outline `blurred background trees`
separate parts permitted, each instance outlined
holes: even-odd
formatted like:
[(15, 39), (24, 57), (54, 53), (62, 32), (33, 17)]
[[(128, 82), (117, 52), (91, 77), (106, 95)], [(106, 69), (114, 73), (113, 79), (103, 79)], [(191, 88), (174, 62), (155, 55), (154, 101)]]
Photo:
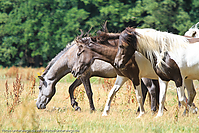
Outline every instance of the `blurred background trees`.
[(106, 20), (108, 21), (108, 28), (109, 32), (120, 32), (129, 26), (143, 28), (153, 28), (158, 30), (170, 32), (182, 35), (193, 25), (199, 21), (199, 0), (1, 0), (0, 3), (0, 65), (5, 67), (14, 65), (19, 66), (30, 66), (35, 67), (44, 66), (62, 49), (70, 42), (74, 40), (76, 36), (80, 33), (79, 28), (86, 32), (92, 27), (92, 34), (101, 29), (101, 27)]

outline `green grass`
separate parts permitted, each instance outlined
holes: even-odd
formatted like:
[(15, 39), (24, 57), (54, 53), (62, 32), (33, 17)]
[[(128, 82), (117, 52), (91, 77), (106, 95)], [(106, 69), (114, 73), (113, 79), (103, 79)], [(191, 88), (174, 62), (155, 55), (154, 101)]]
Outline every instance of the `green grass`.
[[(75, 112), (70, 103), (68, 91), (68, 88), (75, 79), (70, 75), (65, 76), (56, 86), (57, 90), (55, 95), (45, 110), (38, 110), (36, 107), (36, 101), (33, 100), (37, 98), (39, 93), (38, 86), (39, 84), (37, 79), (36, 81), (35, 94), (29, 95), (30, 87), (32, 82), (26, 78), (28, 72), (32, 71), (36, 79), (37, 78), (37, 72), (41, 73), (43, 69), (23, 68), (19, 68), (19, 74), (23, 75), (21, 80), (24, 86), (24, 89), (21, 95), (21, 103), (15, 107), (14, 112), (8, 114), (5, 95), (5, 82), (8, 81), (10, 91), (12, 91), (13, 82), (15, 82), (15, 77), (11, 77), (9, 78), (4, 76), (10, 69), (0, 69), (0, 84), (1, 86), (0, 90), (2, 95), (0, 95), (0, 130), (40, 130), (44, 131), (55, 130), (77, 130), (83, 133), (107, 133), (111, 132), (118, 133), (163, 133), (177, 133), (181, 132), (188, 133), (195, 133), (199, 132), (199, 120), (198, 115), (191, 114), (188, 116), (182, 116), (183, 109), (179, 109), (179, 112), (176, 112), (177, 103), (176, 90), (174, 89), (173, 82), (169, 83), (169, 87), (167, 95), (166, 104), (167, 111), (165, 111), (163, 117), (157, 118), (151, 115), (150, 107), (147, 99), (145, 106), (146, 114), (140, 119), (136, 119), (136, 113), (137, 105), (136, 101), (128, 103), (129, 95), (134, 97), (134, 90), (129, 88), (129, 83), (126, 83), (117, 94), (112, 104), (109, 116), (105, 117), (101, 116), (110, 88), (107, 91), (107, 81), (113, 86), (114, 80), (101, 79), (97, 77), (91, 78), (94, 102), (96, 109), (95, 113), (90, 113), (90, 110), (88, 100), (86, 93), (76, 94), (77, 100), (82, 110), (81, 112)], [(197, 93), (194, 103), (199, 107), (198, 89), (199, 87), (198, 81), (194, 82)], [(83, 85), (82, 85), (76, 89), (81, 92), (85, 91)]]

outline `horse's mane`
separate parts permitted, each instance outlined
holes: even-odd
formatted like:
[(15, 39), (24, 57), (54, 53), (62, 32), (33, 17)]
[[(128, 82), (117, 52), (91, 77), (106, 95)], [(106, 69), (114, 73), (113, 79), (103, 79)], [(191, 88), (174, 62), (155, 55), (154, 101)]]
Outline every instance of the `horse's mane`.
[(107, 33), (102, 31), (98, 31), (96, 36), (82, 37), (84, 38), (80, 37), (82, 38), (77, 38), (77, 40), (75, 41), (83, 43), (87, 45), (88, 45), (93, 42), (93, 43), (97, 44), (101, 44), (105, 45), (109, 44), (108, 41), (112, 40), (116, 41), (114, 40), (119, 39), (120, 33)]
[(42, 75), (43, 77), (53, 65), (62, 55), (72, 47), (75, 43), (74, 42), (76, 41), (72, 41), (72, 42), (67, 44), (65, 48), (60, 52), (49, 62)]
[(127, 27), (121, 34), (120, 37), (120, 41), (124, 42), (122, 43), (126, 43), (132, 45), (134, 45), (132, 46), (136, 49), (134, 50), (137, 50), (137, 39), (136, 35), (138, 35), (134, 28)]
[(137, 48), (139, 52), (140, 52), (150, 59), (151, 59), (152, 55), (156, 55), (156, 57), (161, 57), (160, 55), (164, 56), (164, 52), (168, 51), (177, 52), (176, 50), (177, 50), (180, 48), (186, 47), (187, 46), (189, 41), (188, 41), (186, 37), (178, 35), (173, 34), (171, 33), (158, 31), (153, 29), (136, 29), (136, 31), (139, 35), (138, 37), (137, 35), (138, 44)]
[[(176, 50), (177, 50), (180, 48), (186, 47), (188, 45), (188, 41), (187, 38), (182, 36), (173, 34), (171, 33), (158, 31), (154, 29), (140, 29), (127, 27), (123, 32), (120, 37), (124, 40), (134, 39), (134, 40), (136, 39), (131, 37), (134, 36), (136, 36), (137, 40), (137, 51), (141, 53), (147, 58), (151, 61), (152, 65), (154, 62), (154, 57), (156, 57), (157, 64), (161, 64), (161, 62), (164, 63), (164, 61), (162, 60), (164, 56), (164, 53), (168, 51), (177, 52)], [(126, 33), (126, 36), (122, 36), (123, 33)], [(130, 41), (127, 41), (128, 45), (129, 44), (128, 42)], [(132, 45), (131, 43), (130, 45)], [(136, 45), (135, 43), (134, 45)]]
[(106, 41), (113, 39), (119, 39), (120, 33), (110, 33), (99, 31), (96, 33), (99, 35), (96, 36), (97, 40), (101, 42)]

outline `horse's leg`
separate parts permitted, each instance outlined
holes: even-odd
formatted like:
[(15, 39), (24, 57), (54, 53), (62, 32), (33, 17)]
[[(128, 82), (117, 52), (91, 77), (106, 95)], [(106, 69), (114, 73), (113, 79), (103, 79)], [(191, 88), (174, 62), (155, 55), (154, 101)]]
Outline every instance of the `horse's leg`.
[(189, 79), (185, 79), (184, 81), (186, 89), (187, 89), (188, 96), (188, 100), (187, 104), (191, 106), (192, 106), (193, 101), (195, 97), (196, 93), (193, 82), (193, 80)]
[[(185, 98), (184, 94), (184, 90), (183, 79), (180, 70), (178, 66), (174, 60), (170, 58), (170, 56), (167, 51), (166, 53), (165, 51), (164, 55), (164, 59), (163, 59), (167, 65), (163, 64), (162, 62), (161, 67), (161, 68), (165, 70), (163, 71), (168, 73), (162, 73), (162, 70), (159, 69), (160, 66), (158, 64), (156, 68), (157, 71), (156, 71), (162, 79), (159, 78), (160, 88), (160, 102), (158, 114), (157, 116), (161, 116), (163, 115), (163, 111), (164, 103), (166, 97), (167, 85), (169, 80), (173, 80), (175, 83), (177, 88), (177, 92), (179, 97), (179, 101), (184, 105), (186, 106)], [(163, 79), (167, 81), (165, 81), (161, 80)]]
[(159, 84), (157, 80), (151, 80), (151, 87), (149, 88), (149, 92), (151, 96), (151, 108), (152, 114), (153, 116), (156, 111), (156, 108), (157, 104), (159, 101)]
[[(159, 106), (159, 98), (160, 90), (159, 81), (157, 80), (152, 80), (155, 87), (156, 99), (156, 108), (160, 107)], [(166, 108), (163, 109), (168, 110)]]
[(139, 118), (145, 113), (143, 104), (142, 99), (143, 99), (142, 95), (141, 84), (137, 85), (139, 86), (134, 87), (135, 89), (136, 96), (138, 103), (138, 104), (140, 108), (140, 113), (138, 117), (136, 118)]
[[(151, 103), (151, 110), (153, 115), (156, 110), (157, 101), (159, 101), (159, 96), (158, 98), (159, 94), (159, 85), (157, 80), (154, 80), (146, 78), (142, 78), (144, 83), (148, 89), (150, 95)], [(156, 92), (158, 89), (158, 93)], [(142, 92), (143, 94), (143, 91)]]
[(93, 96), (92, 98), (93, 94), (93, 93), (91, 89), (91, 86), (89, 78), (83, 77), (85, 78), (82, 77), (80, 78), (85, 88), (87, 96), (89, 100), (90, 108), (91, 112), (95, 111), (95, 109), (93, 101)]
[(76, 79), (70, 86), (69, 88), (69, 92), (71, 103), (71, 105), (74, 109), (75, 107), (76, 112), (77, 110), (81, 110), (81, 109), (78, 105), (78, 104), (75, 100), (74, 96), (74, 92), (75, 88), (82, 84), (81, 80), (80, 79)]
[[(179, 102), (184, 106), (185, 106), (185, 109), (187, 109), (187, 105), (185, 95), (184, 86), (184, 82), (186, 81), (183, 80), (182, 85), (182, 86), (175, 85), (177, 86), (177, 90), (178, 98)], [(183, 79), (184, 79), (185, 78), (181, 78)], [(188, 92), (188, 91), (187, 90), (187, 92)]]
[[(193, 101), (195, 97), (196, 93), (193, 82), (193, 80), (189, 79), (185, 79), (184, 81), (186, 89), (187, 89), (188, 99), (187, 104), (190, 108), (188, 109), (194, 112), (192, 113), (197, 113), (197, 111), (196, 110), (198, 109), (195, 109), (191, 108), (192, 104), (194, 107)], [(186, 114), (186, 111), (185, 112)]]
[(160, 93), (159, 96), (159, 109), (158, 113), (156, 117), (162, 116), (163, 114), (164, 107), (164, 103), (166, 99), (166, 93), (167, 89), (168, 81), (163, 81), (163, 80), (159, 78)]
[(103, 112), (102, 116), (107, 116), (110, 110), (110, 108), (111, 102), (113, 98), (119, 90), (121, 87), (128, 79), (129, 78), (125, 77), (117, 75), (117, 77), (114, 85), (109, 93), (107, 101)]
[[(142, 82), (147, 78), (142, 78), (141, 81), (141, 86), (143, 98), (143, 106), (144, 104), (148, 90), (147, 86), (146, 88), (146, 83)], [(137, 112), (137, 113), (140, 112), (140, 107), (138, 107)], [(149, 82), (147, 80), (144, 82)]]

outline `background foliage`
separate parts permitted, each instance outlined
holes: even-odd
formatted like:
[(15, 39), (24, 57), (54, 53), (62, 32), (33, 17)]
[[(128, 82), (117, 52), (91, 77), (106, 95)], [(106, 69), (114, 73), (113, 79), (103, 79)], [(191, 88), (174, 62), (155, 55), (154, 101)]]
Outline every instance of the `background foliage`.
[(163, 31), (166, 31), (182, 35), (193, 25), (199, 21), (199, 0), (0, 0), (0, 65), (5, 66), (10, 66), (14, 65), (19, 66), (34, 66), (32, 67), (44, 66), (62, 49), (79, 34), (80, 34), (79, 29), (86, 31), (93, 27), (92, 33), (94, 33), (101, 28), (101, 27), (106, 20), (108, 21), (108, 26), (109, 32), (119, 32), (128, 26), (132, 26), (142, 28), (146, 28), (148, 27)]

